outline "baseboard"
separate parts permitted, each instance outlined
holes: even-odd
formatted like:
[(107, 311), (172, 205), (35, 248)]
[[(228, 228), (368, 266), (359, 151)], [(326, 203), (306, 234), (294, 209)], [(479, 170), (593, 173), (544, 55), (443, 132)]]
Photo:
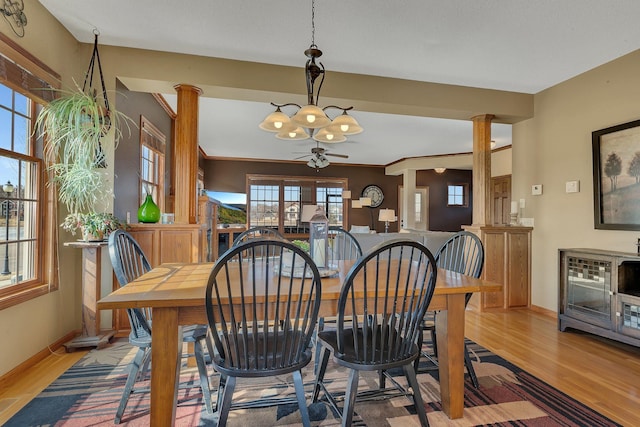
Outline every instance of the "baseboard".
[(67, 334), (34, 355), (0, 377), (0, 389), (4, 388), (8, 384), (15, 381), (17, 377), (22, 375), (35, 365), (46, 358), (61, 347), (65, 343), (71, 340), (81, 332), (79, 331), (73, 331)]
[(531, 304), (530, 310), (537, 313), (556, 319), (558, 318), (558, 313), (555, 311), (550, 310), (543, 307), (532, 305)]

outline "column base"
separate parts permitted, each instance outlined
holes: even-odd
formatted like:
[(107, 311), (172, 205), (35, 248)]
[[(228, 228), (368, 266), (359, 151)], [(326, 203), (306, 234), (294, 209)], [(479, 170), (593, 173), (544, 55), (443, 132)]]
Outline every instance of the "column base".
[(68, 342), (63, 345), (67, 352), (71, 352), (78, 348), (82, 348), (95, 347), (98, 349), (104, 348), (109, 342), (111, 338), (115, 335), (115, 331), (110, 330), (108, 331), (102, 331), (99, 335), (95, 336), (85, 336), (81, 335)]

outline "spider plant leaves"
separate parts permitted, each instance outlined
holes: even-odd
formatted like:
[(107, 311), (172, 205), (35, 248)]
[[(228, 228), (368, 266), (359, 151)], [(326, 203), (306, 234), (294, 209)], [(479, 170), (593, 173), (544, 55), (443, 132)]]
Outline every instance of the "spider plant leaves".
[(47, 167), (55, 174), (54, 180), (59, 186), (59, 198), (71, 212), (90, 209), (94, 203), (105, 195), (105, 179), (103, 171), (96, 169), (102, 159), (97, 154), (102, 152), (108, 139), (103, 140), (104, 136), (113, 129), (113, 143), (117, 144), (122, 136), (122, 125), (130, 132), (130, 124), (136, 125), (131, 118), (113, 109), (107, 111), (99, 100), (93, 95), (86, 93), (76, 86), (76, 90), (57, 90), (59, 96), (43, 107), (36, 120), (36, 127), (40, 136), (45, 138), (45, 157), (48, 163)]

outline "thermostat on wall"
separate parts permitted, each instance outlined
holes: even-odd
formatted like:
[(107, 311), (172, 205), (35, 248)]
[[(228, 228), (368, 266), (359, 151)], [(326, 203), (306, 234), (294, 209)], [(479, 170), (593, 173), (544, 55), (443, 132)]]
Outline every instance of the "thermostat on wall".
[(542, 188), (543, 188), (542, 184), (534, 184), (536, 185), (532, 185), (532, 195), (541, 195), (542, 193)]

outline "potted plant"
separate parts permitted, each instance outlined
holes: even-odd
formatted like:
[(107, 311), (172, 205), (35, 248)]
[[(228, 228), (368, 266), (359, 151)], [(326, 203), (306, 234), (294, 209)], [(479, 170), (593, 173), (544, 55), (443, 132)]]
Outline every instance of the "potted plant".
[(100, 241), (107, 238), (111, 232), (120, 229), (127, 229), (129, 225), (125, 222), (120, 220), (111, 213), (97, 213), (72, 213), (67, 216), (61, 226), (64, 230), (69, 231), (73, 236), (79, 229), (82, 234), (82, 240), (87, 241)]
[(106, 109), (103, 101), (93, 93), (87, 93), (77, 85), (74, 90), (58, 90), (60, 96), (43, 107), (35, 120), (41, 136), (45, 137), (45, 157), (48, 169), (53, 172), (53, 180), (58, 186), (58, 199), (65, 204), (71, 213), (91, 210), (97, 201), (105, 197), (105, 170), (99, 166), (104, 163), (102, 140), (110, 129), (114, 129), (113, 141), (116, 145), (122, 135), (120, 127), (123, 123), (130, 129), (129, 122), (134, 123), (129, 117), (113, 109)]

